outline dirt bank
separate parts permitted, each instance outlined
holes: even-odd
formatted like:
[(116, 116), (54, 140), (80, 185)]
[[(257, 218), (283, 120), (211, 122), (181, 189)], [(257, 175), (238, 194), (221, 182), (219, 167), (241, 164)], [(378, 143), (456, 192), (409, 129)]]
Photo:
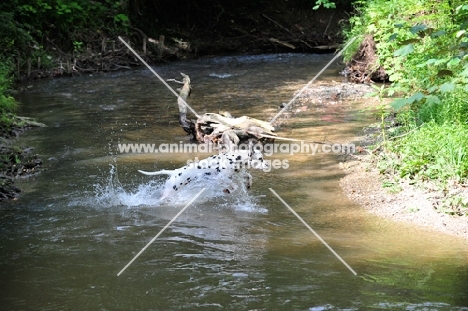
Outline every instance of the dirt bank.
[(43, 124), (34, 121), (28, 118), (24, 118), (11, 116), (12, 123), (7, 126), (2, 126), (0, 133), (0, 201), (7, 199), (15, 199), (21, 190), (14, 185), (14, 180), (20, 178), (26, 178), (38, 172), (42, 162), (38, 155), (34, 152), (34, 148), (26, 147), (19, 145), (17, 141), (17, 137), (28, 128), (44, 126)]
[[(451, 215), (442, 211), (444, 203), (451, 197), (457, 196), (468, 198), (468, 187), (455, 183), (449, 187), (442, 190), (434, 183), (428, 182), (424, 184), (412, 184), (407, 180), (403, 180), (398, 183), (390, 182), (388, 176), (381, 175), (376, 167), (377, 156), (372, 153), (379, 140), (380, 130), (380, 125), (369, 125), (353, 140), (358, 149), (355, 154), (347, 156), (339, 165), (346, 175), (340, 180), (340, 184), (346, 196), (368, 211), (379, 216), (396, 221), (406, 222), (416, 226), (420, 226), (462, 238), (468, 243), (468, 216)], [(283, 115), (279, 122), (281, 124), (291, 122), (295, 116), (313, 108), (318, 114), (322, 111), (318, 108), (328, 105), (336, 106), (342, 103), (341, 99), (361, 99), (365, 94), (375, 91), (369, 85), (361, 84), (333, 82), (317, 82), (300, 96)], [(380, 105), (371, 98), (366, 98), (366, 108)]]
[[(373, 162), (373, 156), (364, 153), (350, 156), (339, 165), (347, 175), (339, 181), (345, 194), (352, 200), (373, 214), (393, 220), (409, 223), (415, 226), (427, 227), (435, 231), (455, 236), (464, 239), (468, 244), (468, 217), (452, 215), (437, 211), (435, 207), (440, 206), (447, 194), (442, 194), (436, 187), (432, 187), (428, 184), (423, 186), (412, 185), (407, 181), (402, 181), (397, 184), (387, 184), (384, 177), (378, 172)], [(454, 186), (449, 192), (468, 197), (468, 189), (460, 189)], [(358, 141), (367, 141), (363, 136)]]

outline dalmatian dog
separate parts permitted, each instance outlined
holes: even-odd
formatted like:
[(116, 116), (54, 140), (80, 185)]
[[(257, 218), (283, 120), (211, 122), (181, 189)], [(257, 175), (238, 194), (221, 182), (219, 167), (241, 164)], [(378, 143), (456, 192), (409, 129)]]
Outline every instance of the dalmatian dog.
[[(173, 170), (162, 170), (154, 172), (148, 172), (139, 170), (140, 173), (151, 176), (156, 175), (170, 175), (165, 183), (162, 195), (160, 199), (163, 200), (173, 195), (183, 187), (190, 183), (219, 177), (225, 180), (232, 179), (237, 174), (242, 174), (246, 187), (249, 189), (252, 183), (252, 176), (244, 170), (248, 168), (260, 169), (265, 171), (269, 168), (268, 163), (264, 161), (262, 153), (258, 150), (251, 150), (237, 150), (230, 152), (222, 153), (208, 157), (199, 161), (196, 160), (183, 167)], [(232, 186), (223, 189), (224, 193), (229, 193), (236, 188)]]

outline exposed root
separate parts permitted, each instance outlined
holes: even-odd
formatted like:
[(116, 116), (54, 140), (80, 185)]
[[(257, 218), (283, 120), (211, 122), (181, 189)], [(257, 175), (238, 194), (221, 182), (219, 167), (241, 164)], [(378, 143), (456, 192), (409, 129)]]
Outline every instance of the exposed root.
[(343, 71), (344, 75), (348, 77), (352, 82), (361, 83), (371, 83), (371, 81), (378, 82), (383, 82), (388, 80), (388, 76), (383, 67), (379, 63), (378, 57), (376, 54), (376, 44), (372, 35), (367, 35), (362, 42), (358, 50), (346, 67)]

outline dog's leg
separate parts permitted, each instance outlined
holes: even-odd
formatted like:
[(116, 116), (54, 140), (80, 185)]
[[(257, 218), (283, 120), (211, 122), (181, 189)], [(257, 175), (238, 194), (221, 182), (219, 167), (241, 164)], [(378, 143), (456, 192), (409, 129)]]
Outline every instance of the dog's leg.
[(230, 176), (229, 179), (231, 179), (231, 181), (227, 183), (226, 187), (223, 190), (223, 192), (229, 194), (237, 190), (238, 187), (237, 186), (233, 181), (232, 183), (232, 177), (234, 176)]
[(244, 184), (248, 190), (249, 188), (250, 190), (252, 183), (252, 176), (248, 173), (246, 172), (243, 174)]
[(229, 194), (237, 190), (237, 186), (235, 184), (232, 184), (228, 185), (224, 190), (223, 188), (223, 192)]

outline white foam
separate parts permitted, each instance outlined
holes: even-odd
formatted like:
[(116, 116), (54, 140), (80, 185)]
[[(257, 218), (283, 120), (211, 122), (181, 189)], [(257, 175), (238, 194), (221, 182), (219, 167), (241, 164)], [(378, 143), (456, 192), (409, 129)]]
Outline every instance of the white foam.
[[(204, 192), (197, 199), (195, 204), (208, 204), (216, 208), (221, 208), (232, 209), (243, 212), (249, 212), (266, 213), (267, 209), (258, 205), (257, 198), (250, 195), (243, 182), (241, 177), (225, 180), (221, 177), (208, 178), (198, 182), (191, 183), (180, 189), (172, 196), (162, 201), (160, 199), (164, 185), (165, 177), (158, 177), (146, 182), (136, 185), (124, 185), (119, 181), (116, 166), (110, 164), (109, 176), (105, 178), (103, 183), (94, 185), (94, 189), (93, 194), (85, 204), (91, 206), (108, 208), (118, 206), (123, 206), (129, 208), (140, 207), (144, 206), (149, 207), (157, 207), (163, 205), (186, 205), (201, 189), (205, 188)], [(221, 185), (232, 183), (237, 188), (228, 194), (224, 192), (225, 187)], [(83, 200), (79, 200), (82, 205)]]
[(216, 73), (210, 73), (209, 75), (210, 77), (214, 77), (222, 79), (228, 78), (233, 76), (233, 74), (225, 73), (220, 74)]

